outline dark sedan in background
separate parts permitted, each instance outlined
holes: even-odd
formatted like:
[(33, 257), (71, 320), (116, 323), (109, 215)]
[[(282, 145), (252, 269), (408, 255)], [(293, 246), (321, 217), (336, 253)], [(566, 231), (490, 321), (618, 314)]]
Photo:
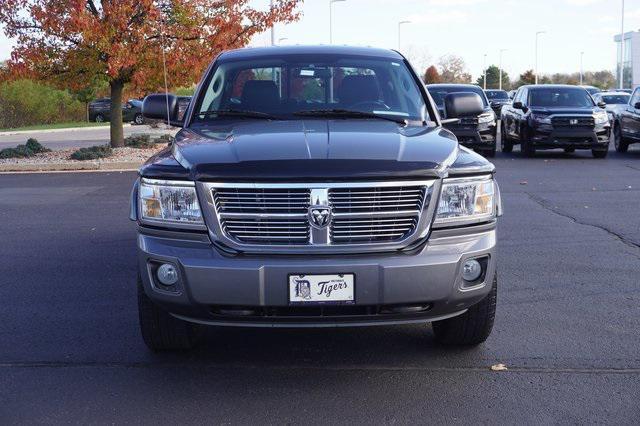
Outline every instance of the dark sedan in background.
[[(92, 101), (89, 105), (89, 120), (100, 123), (103, 122), (110, 121), (111, 114), (110, 110), (111, 106), (111, 102), (110, 98), (102, 98)], [(123, 122), (129, 122), (140, 125), (145, 123), (142, 114), (142, 101), (135, 99), (131, 99), (122, 105)]]
[(496, 115), (497, 118), (499, 118), (501, 113), (502, 106), (511, 103), (511, 100), (507, 91), (495, 89), (486, 89), (485, 93), (490, 103), (490, 105)]
[(597, 158), (603, 158), (607, 155), (611, 128), (607, 112), (593, 100), (592, 96), (584, 88), (567, 85), (527, 85), (519, 88), (515, 96), (512, 104), (504, 107), (501, 114), (502, 148), (503, 152), (511, 152), (514, 144), (520, 143), (522, 153), (527, 156), (534, 156), (537, 149), (563, 149), (567, 152), (572, 152), (576, 149), (591, 149), (593, 156)]
[(428, 91), (438, 108), (441, 117), (448, 118), (445, 108), (445, 97), (451, 93), (476, 93), (481, 99), (485, 110), (479, 115), (471, 117), (463, 117), (458, 120), (444, 123), (444, 127), (453, 132), (461, 145), (466, 146), (473, 149), (486, 157), (494, 157), (496, 150), (496, 140), (497, 128), (496, 117), (483, 90), (478, 85), (464, 84), (432, 84), (427, 86)]

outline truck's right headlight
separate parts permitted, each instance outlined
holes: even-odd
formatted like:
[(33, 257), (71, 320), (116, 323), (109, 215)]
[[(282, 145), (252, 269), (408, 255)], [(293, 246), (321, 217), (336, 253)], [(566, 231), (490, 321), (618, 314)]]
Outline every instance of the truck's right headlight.
[(482, 222), (490, 220), (496, 217), (497, 213), (497, 202), (495, 182), (491, 176), (480, 176), (482, 177), (445, 179), (443, 183), (442, 189), (435, 220), (435, 224), (456, 226)]
[(194, 182), (186, 181), (172, 181), (148, 179), (142, 178), (139, 187), (139, 212), (141, 221), (153, 225), (192, 228), (204, 228), (204, 223), (198, 199)]

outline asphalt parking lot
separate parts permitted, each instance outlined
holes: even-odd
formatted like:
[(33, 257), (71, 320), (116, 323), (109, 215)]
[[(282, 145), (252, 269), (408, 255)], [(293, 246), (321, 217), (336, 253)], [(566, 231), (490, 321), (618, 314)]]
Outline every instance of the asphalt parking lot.
[[(191, 354), (154, 355), (147, 350), (138, 333), (135, 288), (135, 226), (127, 220), (129, 190), (136, 173), (99, 173), (0, 175), (0, 418), (5, 423), (105, 423), (131, 421), (143, 423), (436, 423), (598, 423), (637, 424), (640, 413), (640, 308), (640, 150), (636, 146), (624, 155), (613, 152), (604, 160), (593, 159), (587, 150), (573, 154), (541, 153), (534, 160), (500, 152), (495, 159), (505, 210), (499, 229), (499, 289), (496, 325), (488, 341), (476, 349), (444, 349), (436, 345), (428, 326), (406, 326), (328, 330), (209, 329), (205, 343)], [(510, 370), (494, 373), (489, 366), (503, 362)]]

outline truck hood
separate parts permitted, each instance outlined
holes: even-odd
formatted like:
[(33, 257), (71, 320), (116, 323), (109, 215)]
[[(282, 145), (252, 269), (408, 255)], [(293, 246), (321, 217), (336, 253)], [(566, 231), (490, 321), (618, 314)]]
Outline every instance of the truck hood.
[(442, 176), (457, 157), (458, 151), (457, 142), (450, 132), (439, 128), (419, 126), (401, 126), (391, 121), (373, 120), (313, 120), (276, 121), (254, 120), (229, 121), (221, 124), (192, 127), (179, 131), (172, 147), (172, 154), (193, 180), (304, 180), (402, 178), (422, 178), (426, 176)]

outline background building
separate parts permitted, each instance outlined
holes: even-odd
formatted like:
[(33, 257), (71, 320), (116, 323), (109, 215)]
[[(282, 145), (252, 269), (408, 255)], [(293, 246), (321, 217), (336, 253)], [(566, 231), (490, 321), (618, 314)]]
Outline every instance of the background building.
[[(624, 32), (624, 57), (623, 61), (624, 67), (624, 88), (633, 88), (640, 85), (640, 31)], [(616, 62), (617, 60), (616, 75), (618, 84), (617, 87), (619, 87), (621, 40), (621, 35), (619, 34), (614, 37), (614, 40), (617, 44), (617, 49)]]

